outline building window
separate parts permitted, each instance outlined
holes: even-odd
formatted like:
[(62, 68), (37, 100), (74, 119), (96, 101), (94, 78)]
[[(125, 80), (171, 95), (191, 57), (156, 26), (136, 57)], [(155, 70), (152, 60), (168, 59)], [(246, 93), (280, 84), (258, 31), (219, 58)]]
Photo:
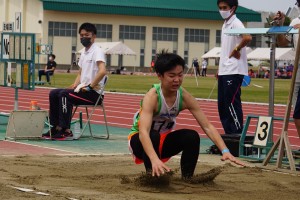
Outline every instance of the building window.
[(48, 26), (48, 36), (55, 36), (72, 37), (77, 37), (77, 23), (67, 22), (57, 22), (49, 21)]
[(157, 55), (156, 54), (156, 49), (152, 49), (152, 60), (155, 60)]
[(221, 30), (216, 30), (216, 47), (220, 47), (221, 45)]
[(124, 39), (137, 40), (145, 40), (145, 35), (146, 27), (144, 26), (136, 26), (120, 25), (119, 35), (119, 39), (124, 40)]
[(185, 50), (184, 53), (184, 60), (186, 64), (188, 64), (188, 60), (189, 56), (188, 54), (189, 52)]
[(112, 37), (112, 25), (106, 24), (95, 24), (97, 31), (97, 38), (104, 38), (111, 39)]
[(204, 29), (185, 29), (185, 42), (190, 42), (205, 43), (209, 43), (209, 40), (210, 30)]
[(158, 27), (153, 27), (153, 34), (152, 36), (154, 41), (172, 41), (177, 42), (178, 40), (178, 28), (174, 28)]
[(105, 62), (106, 66), (111, 66), (111, 55), (107, 54), (109, 55), (106, 55), (106, 64)]
[(145, 53), (144, 49), (140, 49), (140, 66), (143, 67), (145, 66), (145, 62), (144, 59), (145, 61), (144, 51)]
[(256, 48), (257, 47), (261, 47), (262, 45), (262, 36), (260, 35), (252, 35), (252, 39), (250, 43), (247, 45), (250, 47)]

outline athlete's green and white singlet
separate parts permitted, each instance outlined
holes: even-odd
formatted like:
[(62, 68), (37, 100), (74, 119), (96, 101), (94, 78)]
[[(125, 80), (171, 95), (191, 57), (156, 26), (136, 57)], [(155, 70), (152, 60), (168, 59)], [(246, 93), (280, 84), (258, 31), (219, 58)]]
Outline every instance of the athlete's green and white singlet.
[[(155, 84), (153, 86), (156, 90), (157, 95), (158, 93), (158, 112), (154, 113), (152, 123), (151, 130), (153, 130), (157, 131), (161, 134), (168, 133), (172, 131), (175, 127), (176, 123), (176, 118), (181, 110), (182, 108), (183, 97), (182, 96), (182, 88), (180, 87), (177, 91), (177, 96), (175, 101), (172, 107), (168, 107), (168, 106), (163, 95), (161, 88), (161, 84)], [(129, 141), (132, 136), (133, 135), (139, 132), (139, 124), (140, 114), (142, 111), (142, 101), (141, 103), (141, 107), (139, 111), (135, 114), (134, 118), (134, 122), (129, 135)]]

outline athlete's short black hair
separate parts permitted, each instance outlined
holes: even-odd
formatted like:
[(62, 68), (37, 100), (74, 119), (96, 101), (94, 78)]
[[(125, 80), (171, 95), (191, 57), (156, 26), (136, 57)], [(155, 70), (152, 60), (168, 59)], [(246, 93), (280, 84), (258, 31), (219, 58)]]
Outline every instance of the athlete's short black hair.
[(88, 23), (83, 23), (80, 27), (78, 32), (80, 35), (81, 30), (86, 30), (87, 32), (91, 32), (96, 35), (97, 34), (97, 30), (94, 24)]
[(238, 0), (218, 0), (217, 3), (218, 6), (219, 4), (219, 3), (223, 2), (228, 4), (230, 8), (234, 7), (235, 5), (236, 8), (234, 12), (237, 10), (238, 6)]
[(168, 52), (164, 50), (159, 54), (157, 55), (157, 59), (155, 63), (155, 70), (157, 74), (164, 75), (164, 73), (175, 68), (178, 65), (182, 66), (183, 70), (185, 69), (185, 60), (178, 55), (173, 53), (168, 53)]
[(294, 4), (297, 5), (299, 8), (300, 6), (300, 0), (296, 0), (298, 1)]

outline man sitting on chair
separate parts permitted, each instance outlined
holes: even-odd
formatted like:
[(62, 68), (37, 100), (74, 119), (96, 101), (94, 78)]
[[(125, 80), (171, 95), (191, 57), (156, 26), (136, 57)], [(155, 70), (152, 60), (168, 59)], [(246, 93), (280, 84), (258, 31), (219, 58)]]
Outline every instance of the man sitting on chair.
[(39, 81), (41, 81), (41, 79), (42, 75), (46, 75), (47, 80), (48, 84), (52, 84), (50, 82), (50, 75), (54, 75), (53, 74), (57, 65), (55, 61), (53, 60), (55, 60), (55, 56), (54, 54), (50, 54), (49, 57), (49, 62), (48, 60), (47, 64), (44, 69), (40, 70), (39, 71)]
[[(103, 78), (106, 74), (105, 57), (104, 53), (94, 42), (96, 38), (97, 30), (93, 24), (89, 23), (83, 23), (79, 29), (80, 40), (85, 49), (85, 51), (81, 55), (78, 64), (80, 68), (76, 79), (69, 89), (55, 89), (51, 91), (49, 95), (50, 105), (50, 123), (52, 127), (47, 133), (43, 134), (43, 138), (49, 138), (51, 132), (51, 139), (64, 140), (73, 139), (73, 135), (70, 127), (73, 105), (95, 105), (100, 94), (101, 85), (104, 80)], [(102, 102), (97, 103), (101, 104)]]

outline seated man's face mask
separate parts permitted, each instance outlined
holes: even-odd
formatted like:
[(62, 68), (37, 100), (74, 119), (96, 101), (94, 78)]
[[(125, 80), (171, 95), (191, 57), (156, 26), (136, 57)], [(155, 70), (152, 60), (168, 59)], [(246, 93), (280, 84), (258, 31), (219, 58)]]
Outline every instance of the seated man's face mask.
[(50, 61), (53, 61), (53, 57), (51, 55), (49, 58)]
[(91, 38), (89, 37), (82, 37), (80, 40), (82, 45), (85, 47), (89, 47), (91, 43)]

